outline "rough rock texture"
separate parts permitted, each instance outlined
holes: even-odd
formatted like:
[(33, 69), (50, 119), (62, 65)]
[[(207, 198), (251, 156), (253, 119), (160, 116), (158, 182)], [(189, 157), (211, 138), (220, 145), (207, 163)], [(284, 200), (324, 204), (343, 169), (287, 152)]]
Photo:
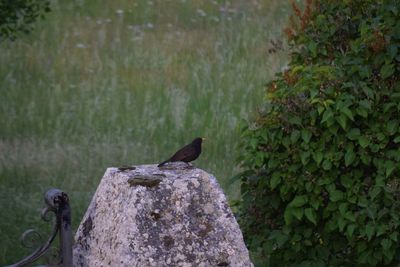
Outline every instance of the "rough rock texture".
[(183, 163), (172, 163), (160, 168), (155, 165), (144, 165), (122, 171), (115, 168), (109, 168), (105, 174), (80, 225), (75, 237), (74, 258), (74, 266), (188, 266), (236, 266), (240, 267), (253, 266), (249, 259), (249, 255), (244, 243), (241, 231), (232, 213), (229, 208), (225, 197), (215, 178), (206, 172)]

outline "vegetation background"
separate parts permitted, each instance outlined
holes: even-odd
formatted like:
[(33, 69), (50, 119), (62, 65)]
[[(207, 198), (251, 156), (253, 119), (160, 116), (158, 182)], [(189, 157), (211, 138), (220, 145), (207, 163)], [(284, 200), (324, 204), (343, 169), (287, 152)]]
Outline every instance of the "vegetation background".
[(36, 226), (46, 238), (47, 224), (41, 220), (39, 214), (43, 204), (43, 192), (52, 187), (60, 188), (70, 195), (73, 212), (73, 229), (77, 227), (102, 175), (107, 167), (134, 164), (156, 163), (166, 158), (180, 146), (198, 136), (206, 136), (203, 155), (194, 164), (216, 175), (231, 200), (239, 194), (229, 178), (236, 172), (235, 161), (239, 151), (235, 148), (239, 138), (238, 127), (242, 119), (246, 119), (261, 101), (265, 83), (285, 65), (286, 55), (280, 44), (281, 36), (290, 8), (286, 1), (264, 0), (203, 1), (199, 0), (129, 0), (110, 1), (77, 0), (73, 1), (53, 1), (46, 19), (35, 24), (36, 30), (27, 36), (20, 37), (14, 42), (0, 42), (0, 265), (12, 263), (30, 252), (20, 246), (19, 237), (24, 230)]
[(246, 242), (260, 266), (363, 266), (399, 266), (400, 260), (400, 130), (399, 126), (400, 108), (400, 9), (399, 0), (330, 0), (318, 1), (306, 0), (303, 9), (294, 3), (289, 26), (285, 28), (291, 53), (287, 68), (276, 74), (276, 78), (268, 83), (263, 107), (254, 121), (244, 128), (242, 142), (245, 149), (241, 155), (243, 170), (241, 188), (242, 197), (238, 214)]

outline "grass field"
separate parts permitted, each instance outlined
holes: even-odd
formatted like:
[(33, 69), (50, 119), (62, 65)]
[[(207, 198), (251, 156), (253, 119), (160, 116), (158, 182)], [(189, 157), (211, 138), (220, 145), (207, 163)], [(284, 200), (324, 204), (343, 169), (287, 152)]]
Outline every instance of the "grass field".
[(30, 251), (20, 247), (19, 238), (24, 230), (35, 226), (43, 231), (49, 226), (40, 220), (39, 212), (43, 205), (43, 192), (52, 187), (61, 188), (70, 195), (73, 212), (73, 227), (76, 228), (106, 168), (112, 166), (156, 163), (166, 158), (179, 147), (197, 136), (207, 137), (202, 154), (194, 165), (215, 174), (230, 199), (238, 197), (238, 189), (228, 180), (238, 171), (236, 164), (239, 122), (251, 116), (262, 99), (263, 85), (285, 64), (286, 52), (268, 53), (272, 40), (281, 40), (282, 26), (287, 22), (288, 5), (277, 0), (253, 1), (244, 0), (222, 1), (180, 0), (138, 1), (106, 1), (83, 0), (78, 1), (54, 1), (51, 13), (47, 14), (46, 19), (36, 24), (36, 31), (12, 43), (2, 42), (0, 46), (0, 265), (12, 263)]

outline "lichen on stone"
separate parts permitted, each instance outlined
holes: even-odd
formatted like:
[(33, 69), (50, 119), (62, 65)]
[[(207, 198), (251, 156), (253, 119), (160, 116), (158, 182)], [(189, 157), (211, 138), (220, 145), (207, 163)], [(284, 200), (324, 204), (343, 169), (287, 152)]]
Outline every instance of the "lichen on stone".
[(153, 187), (158, 185), (162, 180), (162, 178), (157, 176), (135, 176), (128, 179), (128, 182), (130, 186), (136, 186), (141, 185), (139, 186)]

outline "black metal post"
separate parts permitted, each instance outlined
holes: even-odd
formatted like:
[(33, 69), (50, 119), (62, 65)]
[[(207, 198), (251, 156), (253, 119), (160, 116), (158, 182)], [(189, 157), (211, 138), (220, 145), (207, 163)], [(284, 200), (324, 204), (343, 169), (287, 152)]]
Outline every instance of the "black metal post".
[(65, 267), (72, 267), (73, 265), (73, 259), (72, 248), (73, 244), (71, 224), (71, 212), (67, 195), (64, 195), (67, 197), (67, 201), (64, 202), (59, 215), (60, 222), (59, 223), (60, 227), (59, 229), (60, 233), (61, 255), (62, 266)]
[[(72, 246), (73, 242), (72, 238), (71, 219), (71, 213), (68, 195), (64, 192), (58, 189), (49, 189), (45, 195), (45, 202), (48, 206), (42, 210), (42, 220), (49, 221), (46, 215), (50, 212), (54, 213), (55, 217), (56, 217), (53, 226), (53, 230), (51, 235), (45, 243), (41, 245), (33, 252), (28, 256), (14, 264), (7, 266), (8, 267), (18, 267), (25, 266), (35, 261), (45, 254), (49, 249), (51, 244), (59, 232), (60, 244), (59, 253), (60, 257), (58, 266), (69, 267), (73, 266)], [(22, 237), (22, 242), (24, 243), (29, 235), (35, 234), (40, 237), (40, 234), (34, 230), (30, 229), (25, 232)]]

